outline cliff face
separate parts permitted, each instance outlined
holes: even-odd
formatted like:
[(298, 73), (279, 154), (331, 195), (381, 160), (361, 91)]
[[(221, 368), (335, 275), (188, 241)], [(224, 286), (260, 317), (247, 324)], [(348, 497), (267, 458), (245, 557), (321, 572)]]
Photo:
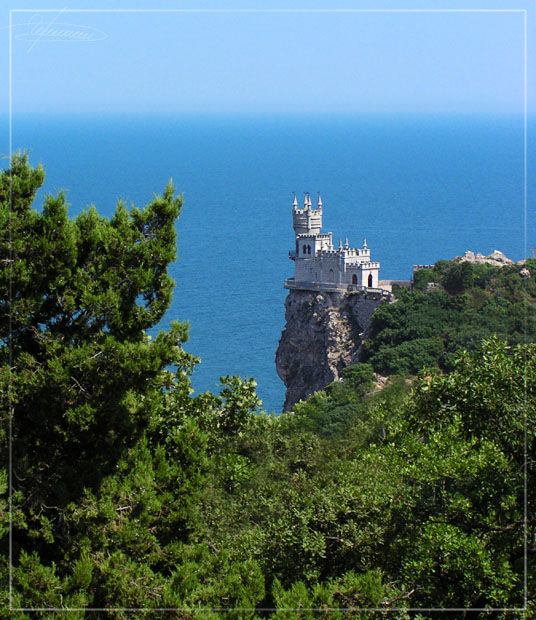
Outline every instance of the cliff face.
[(341, 370), (357, 360), (362, 340), (370, 323), (373, 311), (387, 299), (376, 293), (358, 292), (339, 294), (291, 290), (285, 302), (286, 314), (286, 325), (281, 337), (276, 354), (276, 368), (287, 389), (283, 411), (289, 411), (294, 404), (339, 378)]

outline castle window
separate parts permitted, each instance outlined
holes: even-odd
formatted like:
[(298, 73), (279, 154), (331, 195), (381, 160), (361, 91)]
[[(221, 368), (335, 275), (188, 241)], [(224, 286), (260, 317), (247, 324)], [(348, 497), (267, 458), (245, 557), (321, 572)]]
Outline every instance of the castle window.
[(303, 254), (306, 254), (306, 245), (303, 245)]
[(357, 285), (358, 281), (357, 276), (358, 275), (354, 274), (352, 276), (352, 284)]
[(368, 287), (371, 288), (373, 284), (373, 278), (372, 274), (369, 274), (368, 279)]
[(308, 244), (307, 249), (308, 254), (311, 254), (311, 246), (309, 245)]

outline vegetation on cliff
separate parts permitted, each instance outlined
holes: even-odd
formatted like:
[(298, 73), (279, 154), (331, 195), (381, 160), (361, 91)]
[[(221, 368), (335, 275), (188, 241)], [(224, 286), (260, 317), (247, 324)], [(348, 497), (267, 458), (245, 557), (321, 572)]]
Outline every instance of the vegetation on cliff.
[[(524, 268), (516, 264), (500, 267), (487, 264), (475, 265), (467, 262), (438, 261), (433, 269), (424, 269), (415, 273), (415, 290), (396, 287), (396, 303), (379, 306), (372, 319), (368, 337), (362, 348), (360, 360), (371, 364), (380, 374), (416, 374), (425, 366), (446, 371), (452, 370), (456, 352), (460, 349), (474, 350), (483, 338), (499, 335), (512, 344), (536, 341), (536, 281), (530, 274), (536, 274), (536, 259), (528, 259)], [(437, 282), (441, 288), (425, 290), (428, 282)]]
[[(197, 359), (182, 350), (188, 326), (176, 323), (150, 341), (145, 330), (158, 323), (169, 304), (173, 287), (166, 268), (175, 256), (175, 220), (182, 204), (170, 185), (144, 209), (127, 211), (121, 203), (110, 221), (91, 210), (69, 220), (64, 196), (47, 197), (41, 214), (32, 209), (32, 201), (43, 180), (43, 170), (30, 168), (26, 156), (16, 156), (0, 180), (0, 374), (2, 469), (0, 480), (2, 618), (50, 617), (50, 609), (71, 609), (68, 617), (132, 617), (125, 608), (144, 608), (143, 617), (198, 618), (364, 618), (383, 617), (389, 607), (391, 618), (429, 618), (428, 612), (407, 611), (419, 607), (523, 607), (526, 539), (528, 594), (535, 592), (535, 523), (531, 510), (525, 522), (525, 483), (529, 509), (535, 498), (536, 346), (495, 339), (473, 344), (473, 351), (450, 356), (447, 374), (422, 374), (413, 381), (393, 376), (380, 391), (373, 361), (347, 368), (339, 381), (278, 419), (259, 411), (254, 381), (225, 376), (220, 394), (192, 395), (189, 376)], [(515, 612), (474, 612), (473, 617), (519, 617)], [(12, 530), (12, 573), (8, 564)], [(9, 506), (9, 470), (13, 489)], [(404, 299), (387, 307), (404, 307)], [(9, 611), (32, 607), (41, 611)]]

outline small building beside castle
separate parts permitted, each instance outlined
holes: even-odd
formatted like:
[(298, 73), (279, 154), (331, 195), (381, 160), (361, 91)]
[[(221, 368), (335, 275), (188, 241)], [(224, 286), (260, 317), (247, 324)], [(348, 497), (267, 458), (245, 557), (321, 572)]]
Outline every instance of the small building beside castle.
[(337, 249), (333, 246), (332, 233), (322, 233), (322, 201), (319, 194), (316, 209), (312, 208), (310, 195), (306, 192), (304, 200), (303, 209), (299, 209), (296, 196), (294, 196), (292, 212), (295, 235), (295, 249), (289, 253), (289, 258), (293, 260), (295, 265), (295, 276), (285, 281), (285, 288), (290, 289), (315, 290), (330, 292), (343, 292), (349, 290), (371, 290), (382, 292), (379, 286), (379, 262), (373, 262), (365, 239), (361, 248), (350, 248), (347, 237), (344, 244), (340, 241)]

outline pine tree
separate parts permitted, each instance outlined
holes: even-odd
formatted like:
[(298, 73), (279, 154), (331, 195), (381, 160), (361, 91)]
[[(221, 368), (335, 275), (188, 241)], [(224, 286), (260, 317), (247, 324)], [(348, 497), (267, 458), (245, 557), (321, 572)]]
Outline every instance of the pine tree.
[[(95, 540), (90, 541), (91, 509), (104, 530), (138, 505), (135, 497), (126, 509), (119, 504), (130, 491), (139, 495), (144, 483), (134, 477), (148, 474), (146, 502), (154, 500), (154, 468), (160, 466), (163, 479), (173, 477), (183, 512), (170, 519), (176, 529), (174, 538), (181, 539), (180, 525), (187, 522), (184, 497), (177, 482), (178, 471), (165, 472), (167, 455), (154, 438), (158, 436), (158, 421), (166, 419), (164, 408), (172, 402), (176, 410), (174, 434), (180, 436), (180, 409), (191, 411), (189, 374), (197, 359), (183, 351), (181, 345), (187, 338), (187, 325), (177, 322), (151, 340), (146, 331), (158, 323), (169, 306), (174, 285), (166, 269), (176, 256), (175, 222), (181, 210), (182, 196), (175, 197), (172, 182), (142, 210), (128, 210), (120, 201), (111, 220), (100, 216), (93, 206), (72, 220), (68, 218), (65, 193), (45, 197), (41, 214), (32, 208), (33, 199), (44, 180), (43, 167), (31, 168), (27, 155), (17, 154), (0, 177), (0, 387), (2, 407), (2, 450), (7, 462), (10, 418), (13, 515), (13, 561), (16, 577), (24, 574), (27, 584), (18, 583), (25, 598), (43, 589), (43, 606), (59, 604), (58, 575), (72, 573), (73, 566), (95, 570)], [(180, 446), (175, 447), (176, 462), (189, 489), (195, 485), (187, 475), (189, 459), (197, 460), (193, 470), (199, 472), (203, 453), (180, 455)], [(7, 558), (7, 516), (4, 501), (2, 551)], [(31, 602), (20, 599), (19, 604), (39, 606), (39, 597)], [(7, 491), (6, 461), (1, 490)], [(49, 583), (52, 598), (48, 597), (42, 581)], [(79, 592), (71, 578), (70, 589)], [(192, 428), (191, 444), (195, 445), (195, 433)], [(91, 603), (86, 595), (82, 606)], [(176, 373), (167, 369), (174, 364)]]

